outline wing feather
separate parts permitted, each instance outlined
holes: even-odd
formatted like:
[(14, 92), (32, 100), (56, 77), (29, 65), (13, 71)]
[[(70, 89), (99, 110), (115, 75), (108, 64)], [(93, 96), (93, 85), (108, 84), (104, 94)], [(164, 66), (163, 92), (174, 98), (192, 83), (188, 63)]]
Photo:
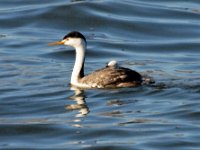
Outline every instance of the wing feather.
[(141, 82), (142, 80), (142, 78), (140, 74), (133, 70), (125, 68), (120, 67), (116, 68), (112, 67), (105, 67), (105, 68), (97, 70), (92, 73), (88, 75), (87, 75), (81, 79), (81, 83), (82, 82), (89, 85), (98, 85), (104, 87), (110, 87), (115, 86), (119, 84), (131, 82), (135, 83), (137, 82)]

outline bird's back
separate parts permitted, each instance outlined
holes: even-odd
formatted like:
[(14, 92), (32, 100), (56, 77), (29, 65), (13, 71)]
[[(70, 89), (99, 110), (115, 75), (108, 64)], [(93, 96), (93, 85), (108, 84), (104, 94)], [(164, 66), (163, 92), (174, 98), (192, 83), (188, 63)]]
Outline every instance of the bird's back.
[(106, 68), (99, 69), (88, 75), (87, 75), (80, 79), (80, 82), (88, 85), (95, 88), (109, 88), (126, 87), (131, 87), (140, 85), (142, 82), (142, 77), (140, 74), (133, 70), (121, 67), (104, 67)]

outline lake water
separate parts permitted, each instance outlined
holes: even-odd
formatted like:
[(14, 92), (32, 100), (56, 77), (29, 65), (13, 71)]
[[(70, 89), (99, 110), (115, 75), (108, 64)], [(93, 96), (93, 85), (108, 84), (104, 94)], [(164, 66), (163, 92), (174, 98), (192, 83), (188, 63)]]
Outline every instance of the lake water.
[[(0, 0), (0, 7), (0, 135), (0, 149), (37, 149), (104, 150), (127, 150), (131, 149), (138, 150), (200, 150), (200, 144), (200, 15), (200, 3), (195, 0), (161, 0), (123, 0), (58, 0)], [(87, 37), (88, 47), (85, 69), (87, 73), (102, 67), (110, 60), (117, 60), (121, 66), (127, 67), (154, 78), (155, 84), (134, 88), (112, 89), (97, 89), (80, 91), (71, 89), (69, 85), (74, 59), (74, 51), (72, 47), (60, 46), (49, 47), (47, 43), (62, 39), (67, 33), (74, 30), (82, 32)]]

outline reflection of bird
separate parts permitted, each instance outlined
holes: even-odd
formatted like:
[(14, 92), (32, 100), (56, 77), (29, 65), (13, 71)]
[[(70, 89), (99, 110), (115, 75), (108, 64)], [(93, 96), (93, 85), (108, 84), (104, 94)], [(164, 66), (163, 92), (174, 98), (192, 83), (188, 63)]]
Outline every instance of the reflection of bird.
[(89, 113), (89, 109), (87, 105), (85, 100), (84, 91), (79, 89), (75, 87), (72, 87), (71, 90), (73, 90), (75, 94), (73, 94), (75, 95), (68, 98), (72, 99), (76, 101), (76, 104), (73, 104), (67, 105), (64, 107), (68, 110), (79, 110), (79, 113), (75, 116), (78, 117), (82, 117), (88, 114)]
[(84, 76), (84, 67), (85, 55), (86, 47), (87, 43), (85, 38), (81, 33), (77, 32), (71, 32), (65, 36), (61, 41), (57, 42), (49, 43), (49, 45), (57, 45), (61, 44), (71, 46), (75, 48), (76, 52), (76, 59), (71, 78), (71, 85), (74, 86), (81, 88), (107, 88), (128, 87), (132, 87), (140, 85), (142, 82), (142, 76), (138, 73), (137, 72), (127, 68), (119, 67), (116, 61), (112, 61), (108, 63), (106, 67), (95, 71), (90, 74)]

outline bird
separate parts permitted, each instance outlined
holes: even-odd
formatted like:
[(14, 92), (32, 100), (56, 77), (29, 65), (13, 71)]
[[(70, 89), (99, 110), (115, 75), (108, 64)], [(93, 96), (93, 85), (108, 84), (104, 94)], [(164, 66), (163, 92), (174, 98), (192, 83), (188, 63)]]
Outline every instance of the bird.
[(117, 61), (113, 60), (109, 62), (108, 62), (106, 66), (107, 67), (113, 67), (117, 68), (118, 66), (118, 65)]
[(85, 52), (86, 52), (87, 42), (85, 36), (81, 33), (77, 31), (72, 31), (65, 35), (63, 39), (59, 41), (49, 43), (50, 46), (57, 45), (63, 45), (70, 46), (74, 48), (76, 53), (75, 61), (71, 76), (70, 85), (74, 87), (83, 89), (88, 88), (86, 89), (95, 88), (119, 88), (132, 87), (136, 87), (142, 85), (142, 75), (139, 73), (135, 71), (128, 68), (120, 67), (117, 62), (117, 61), (114, 60), (107, 63), (107, 65), (103, 68), (97, 70), (89, 74), (85, 75), (84, 72)]

